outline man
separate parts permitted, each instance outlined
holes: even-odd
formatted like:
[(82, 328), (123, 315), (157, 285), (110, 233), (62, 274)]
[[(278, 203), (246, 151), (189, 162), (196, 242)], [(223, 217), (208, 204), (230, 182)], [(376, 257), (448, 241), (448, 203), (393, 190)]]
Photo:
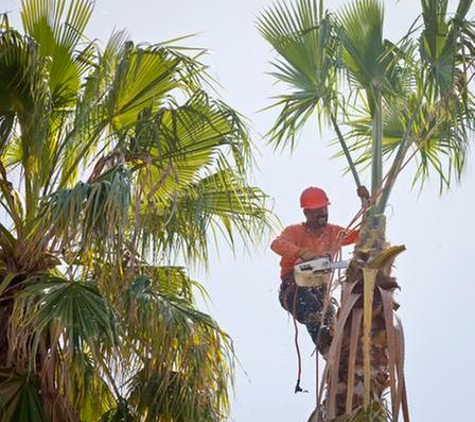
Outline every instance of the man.
[[(310, 260), (325, 255), (335, 256), (341, 246), (347, 245), (357, 242), (359, 231), (353, 231), (345, 232), (345, 228), (328, 223), (328, 207), (330, 203), (326, 194), (322, 189), (315, 187), (309, 187), (303, 191), (300, 197), (300, 204), (306, 219), (304, 223), (288, 226), (271, 244), (271, 249), (280, 256), (281, 276), (282, 280), (279, 297), (282, 307), (292, 314), (298, 322), (306, 325), (307, 329), (319, 351), (323, 354), (327, 352), (331, 341), (330, 326), (335, 311), (333, 305), (329, 303), (326, 314), (324, 323), (321, 327), (321, 316), (326, 292), (324, 287), (300, 287), (296, 285), (294, 275), (294, 267), (297, 263)], [(369, 195), (367, 189), (361, 186), (358, 190), (358, 196), (367, 200)]]

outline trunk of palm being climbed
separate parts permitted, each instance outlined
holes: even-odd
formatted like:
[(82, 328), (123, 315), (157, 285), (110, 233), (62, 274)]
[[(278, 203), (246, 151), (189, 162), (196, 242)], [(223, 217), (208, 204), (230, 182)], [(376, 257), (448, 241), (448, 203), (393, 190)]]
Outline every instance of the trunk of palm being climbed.
[[(402, 407), (405, 422), (409, 422), (404, 379), (404, 346), (402, 326), (395, 312), (399, 306), (395, 301), (393, 295), (398, 285), (390, 270), (396, 256), (404, 250), (405, 246), (386, 247), (384, 236), (385, 222), (384, 216), (374, 216), (367, 219), (354, 255), (342, 284), (341, 303), (333, 329), (333, 339), (323, 375), (321, 393), (316, 411), (310, 418), (309, 422), (337, 420), (342, 421), (357, 421), (361, 417), (367, 419), (371, 414), (371, 421), (388, 421), (390, 413), (392, 421), (397, 421)], [(390, 401), (385, 399), (388, 390)]]

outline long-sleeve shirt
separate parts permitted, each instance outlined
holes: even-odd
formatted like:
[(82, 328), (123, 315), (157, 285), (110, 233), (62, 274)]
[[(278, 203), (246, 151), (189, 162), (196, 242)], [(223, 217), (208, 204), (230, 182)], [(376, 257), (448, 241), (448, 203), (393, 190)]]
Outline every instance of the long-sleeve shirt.
[(281, 265), (281, 278), (283, 279), (293, 272), (293, 268), (299, 258), (299, 254), (302, 249), (306, 248), (317, 255), (323, 255), (329, 253), (333, 257), (340, 247), (354, 243), (358, 240), (359, 231), (347, 231), (341, 226), (331, 224), (327, 224), (318, 234), (314, 234), (306, 228), (305, 223), (288, 226), (271, 244), (271, 249), (276, 253), (281, 256), (280, 267)]

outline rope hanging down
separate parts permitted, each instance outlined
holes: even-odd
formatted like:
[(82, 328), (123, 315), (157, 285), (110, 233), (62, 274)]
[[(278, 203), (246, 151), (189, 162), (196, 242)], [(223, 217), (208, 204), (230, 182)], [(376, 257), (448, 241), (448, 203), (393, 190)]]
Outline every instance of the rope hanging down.
[(298, 342), (298, 327), (296, 319), (296, 311), (298, 292), (299, 286), (297, 286), (294, 293), (293, 304), (293, 312), (292, 312), (294, 328), (295, 332), (294, 341), (296, 349), (297, 356), (298, 362), (298, 368), (297, 379), (294, 391), (296, 393), (302, 392), (307, 393), (308, 391), (301, 388), (300, 384), (301, 380), (302, 367), (301, 358), (301, 354)]

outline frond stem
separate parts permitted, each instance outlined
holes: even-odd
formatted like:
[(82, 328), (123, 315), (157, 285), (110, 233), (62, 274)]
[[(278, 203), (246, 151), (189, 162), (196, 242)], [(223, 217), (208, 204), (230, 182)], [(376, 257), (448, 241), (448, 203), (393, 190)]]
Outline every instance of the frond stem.
[(332, 124), (344, 153), (351, 171), (353, 177), (356, 185), (358, 187), (362, 186), (355, 164), (348, 147), (344, 138), (342, 134), (339, 126), (334, 114), (332, 112), (330, 116)]

